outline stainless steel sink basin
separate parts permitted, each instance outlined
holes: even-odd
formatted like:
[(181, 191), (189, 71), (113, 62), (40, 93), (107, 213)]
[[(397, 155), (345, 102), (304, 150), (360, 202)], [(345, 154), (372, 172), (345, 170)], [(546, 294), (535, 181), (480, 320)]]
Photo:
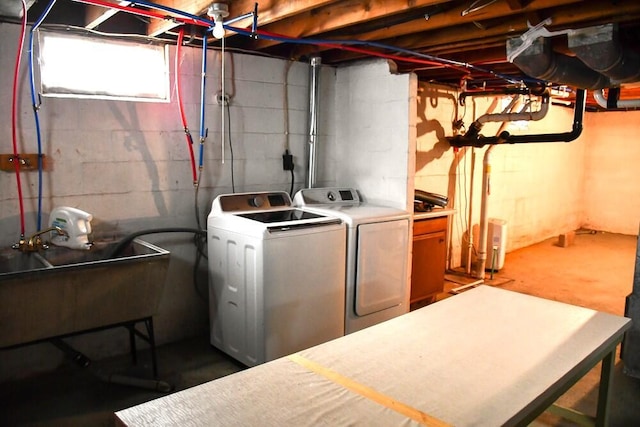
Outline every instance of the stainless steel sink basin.
[(54, 337), (153, 316), (157, 311), (164, 286), (170, 253), (161, 248), (136, 238), (115, 257), (106, 258), (115, 243), (96, 243), (91, 250), (85, 251), (54, 247), (35, 253), (24, 253), (11, 249), (0, 251), (0, 349)]

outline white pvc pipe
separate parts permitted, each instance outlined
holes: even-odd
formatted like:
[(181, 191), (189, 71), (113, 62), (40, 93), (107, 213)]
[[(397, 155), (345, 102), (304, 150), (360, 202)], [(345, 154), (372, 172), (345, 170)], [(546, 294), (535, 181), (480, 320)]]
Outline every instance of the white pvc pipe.
[(467, 253), (466, 272), (469, 276), (471, 273), (471, 269), (473, 246), (472, 226), (473, 222), (473, 186), (475, 166), (475, 151), (472, 146), (471, 164), (470, 181), (469, 207), (468, 218), (468, 246)]
[(479, 233), (478, 242), (478, 247), (476, 251), (477, 257), (476, 269), (473, 276), (480, 279), (484, 278), (484, 272), (486, 267), (488, 224), (488, 201), (490, 193), (491, 165), (491, 152), (495, 145), (491, 145), (485, 152), (483, 159), (482, 192)]
[[(640, 108), (640, 99), (633, 99), (629, 100), (618, 100), (616, 103), (616, 108)], [(604, 94), (604, 89), (600, 90), (597, 90), (593, 92), (594, 99), (596, 100), (597, 104), (603, 108), (608, 109), (607, 103), (607, 99)]]

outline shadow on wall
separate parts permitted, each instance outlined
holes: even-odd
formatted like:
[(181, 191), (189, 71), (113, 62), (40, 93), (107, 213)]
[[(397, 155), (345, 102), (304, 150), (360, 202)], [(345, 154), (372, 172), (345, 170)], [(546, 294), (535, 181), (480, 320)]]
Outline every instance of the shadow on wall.
[[(144, 133), (131, 131), (124, 141), (125, 148), (130, 151), (139, 151), (141, 154), (153, 183), (150, 191), (154, 197), (157, 210), (160, 216), (164, 216), (169, 214), (165, 201), (160, 190), (160, 178), (158, 169), (148, 148), (148, 142), (145, 138)], [(119, 110), (114, 102), (109, 102), (109, 108), (119, 123), (121, 123), (121, 129), (126, 130), (134, 130), (143, 128), (140, 124), (135, 104), (130, 102), (125, 104), (129, 110), (126, 116)], [(128, 116), (131, 120), (126, 120)]]
[(418, 150), (416, 154), (416, 170), (420, 170), (429, 163), (434, 160), (442, 157), (444, 153), (450, 149), (450, 145), (445, 136), (445, 129), (442, 124), (438, 119), (429, 119), (426, 114), (428, 109), (434, 111), (441, 105), (442, 100), (449, 101), (443, 105), (444, 109), (451, 105), (455, 109), (451, 116), (457, 115), (457, 101), (453, 93), (442, 91), (435, 88), (425, 88), (420, 88), (417, 100), (418, 104), (418, 109), (417, 138), (420, 139), (431, 133), (435, 134), (436, 144), (428, 151), (422, 151)]

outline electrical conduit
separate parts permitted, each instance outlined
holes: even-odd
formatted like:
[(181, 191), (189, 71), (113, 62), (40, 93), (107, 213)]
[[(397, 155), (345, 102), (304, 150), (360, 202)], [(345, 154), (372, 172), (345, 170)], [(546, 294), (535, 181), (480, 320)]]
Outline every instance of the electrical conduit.
[(319, 77), (321, 61), (319, 57), (312, 57), (311, 62), (310, 94), (309, 97), (310, 101), (309, 120), (309, 150), (308, 169), (307, 188), (313, 188), (316, 183), (317, 144), (318, 122), (319, 98)]
[(188, 127), (183, 105), (181, 90), (181, 47), (183, 42), (184, 32), (184, 28), (181, 27), (178, 34), (175, 57), (175, 80), (178, 106), (189, 152), (191, 164), (192, 176), (194, 187), (198, 184), (197, 179), (193, 146), (193, 139)]

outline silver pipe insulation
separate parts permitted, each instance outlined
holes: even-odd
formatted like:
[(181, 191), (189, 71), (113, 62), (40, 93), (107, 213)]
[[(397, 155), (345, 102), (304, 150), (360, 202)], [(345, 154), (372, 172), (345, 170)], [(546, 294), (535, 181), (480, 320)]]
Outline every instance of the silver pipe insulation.
[(309, 137), (308, 144), (309, 148), (308, 155), (308, 173), (306, 187), (311, 188), (315, 187), (316, 183), (317, 157), (318, 112), (319, 108), (319, 77), (321, 61), (321, 57), (313, 57), (310, 62), (311, 68), (310, 72), (309, 101)]

